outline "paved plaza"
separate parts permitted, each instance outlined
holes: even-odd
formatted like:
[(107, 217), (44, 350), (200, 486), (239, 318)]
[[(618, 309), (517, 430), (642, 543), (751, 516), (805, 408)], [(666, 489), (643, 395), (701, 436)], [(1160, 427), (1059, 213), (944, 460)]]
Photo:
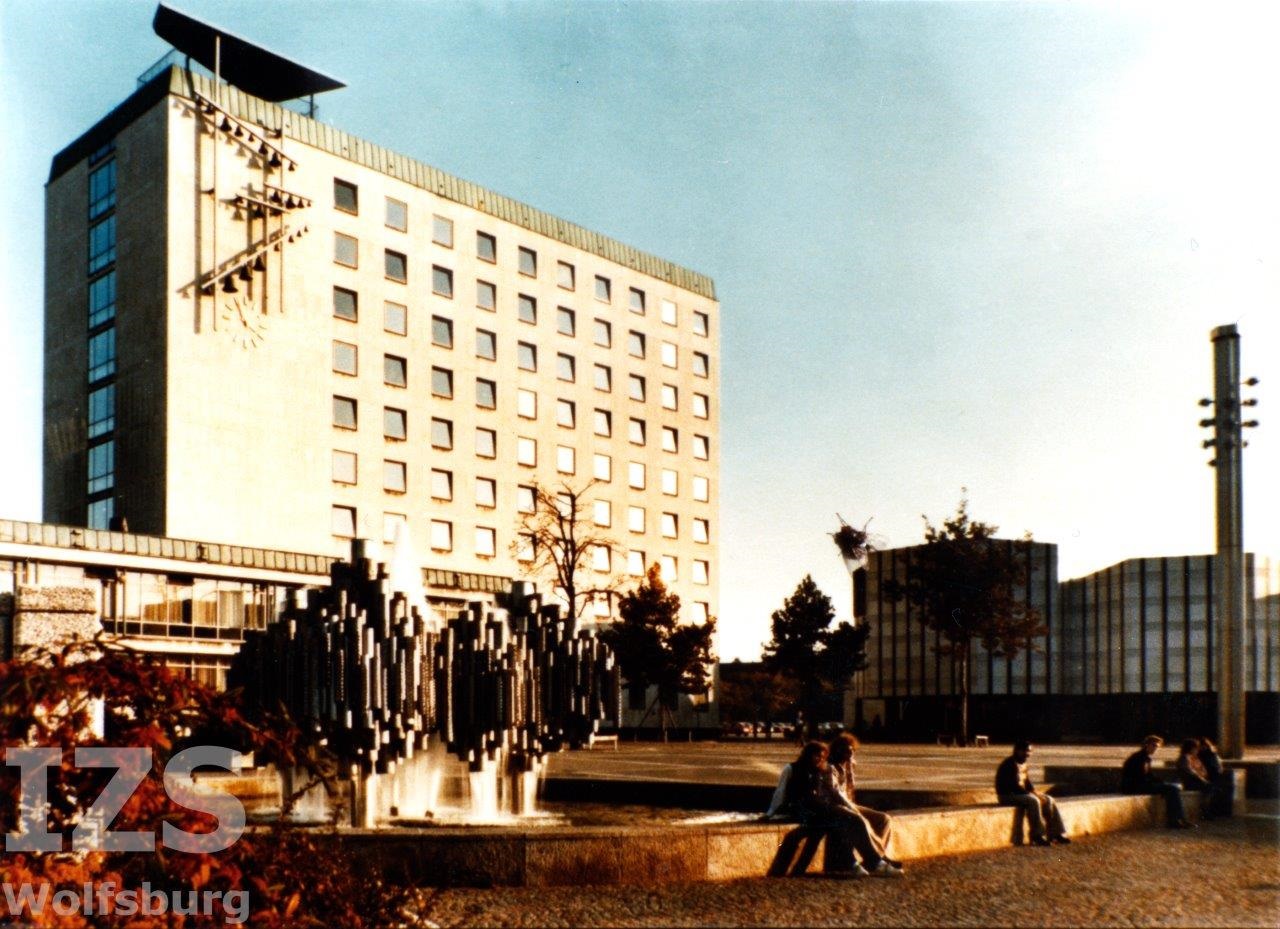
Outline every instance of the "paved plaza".
[[(834, 880), (821, 877), (602, 887), (423, 890), (417, 904), (418, 926), (1103, 926), (1276, 927), (1280, 922), (1280, 802), (1250, 801), (1248, 816), (1204, 823), (1190, 832), (1158, 829), (1085, 837), (1066, 847), (1008, 849), (913, 861), (904, 880)], [(775, 740), (771, 743), (622, 743), (617, 752), (607, 749), (553, 756), (549, 773), (557, 777), (771, 785), (780, 766), (795, 755), (795, 745)], [(958, 788), (990, 785), (995, 765), (1010, 751), (1008, 746), (961, 750), (919, 745), (868, 745), (859, 754), (860, 781), (870, 788)], [(1119, 765), (1131, 748), (1125, 746), (1043, 746), (1035, 750), (1033, 776), (1043, 764)], [(1250, 751), (1251, 759), (1275, 761), (1280, 749)], [(1174, 754), (1165, 748), (1157, 760)]]

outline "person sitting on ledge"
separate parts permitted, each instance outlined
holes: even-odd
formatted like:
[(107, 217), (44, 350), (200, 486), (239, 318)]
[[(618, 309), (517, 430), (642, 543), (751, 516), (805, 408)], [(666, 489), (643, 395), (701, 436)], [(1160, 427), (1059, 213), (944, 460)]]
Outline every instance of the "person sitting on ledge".
[(855, 803), (856, 778), (855, 773), (856, 765), (855, 752), (859, 744), (857, 738), (851, 733), (845, 732), (836, 736), (829, 745), (828, 763), (831, 769), (835, 787), (839, 792), (845, 806), (863, 818), (867, 825), (878, 853), (893, 866), (901, 869), (903, 865), (888, 855), (888, 850), (892, 837), (892, 821), (888, 814)]
[(1201, 737), (1197, 740), (1199, 744), (1198, 759), (1210, 785), (1209, 792), (1206, 797), (1205, 815), (1229, 817), (1233, 814), (1234, 798), (1234, 781), (1230, 771), (1225, 769), (1214, 743), (1207, 737)]
[(1176, 764), (1176, 768), (1182, 789), (1199, 791), (1207, 795), (1211, 790), (1211, 784), (1206, 771), (1199, 757), (1200, 743), (1198, 738), (1190, 738), (1183, 741)]
[[(822, 742), (812, 741), (805, 744), (796, 760), (784, 767), (765, 818), (788, 816), (797, 819), (804, 827), (824, 830), (829, 846), (827, 873), (838, 876), (859, 877), (869, 874), (882, 877), (902, 877), (902, 870), (889, 862), (876, 850), (867, 822), (847, 807), (835, 786), (827, 763), (828, 749)], [(863, 861), (860, 866), (854, 858), (854, 850)]]
[(1150, 735), (1143, 740), (1142, 747), (1127, 758), (1123, 765), (1121, 779), (1121, 792), (1128, 794), (1146, 794), (1163, 796), (1166, 803), (1166, 820), (1170, 828), (1193, 828), (1185, 815), (1180, 785), (1159, 780), (1151, 771), (1152, 756), (1164, 744), (1160, 736)]
[[(1014, 745), (1012, 754), (1001, 762), (996, 771), (995, 785), (998, 801), (1001, 805), (1018, 807), (1029, 821), (1032, 843), (1038, 846), (1047, 846), (1053, 843), (1070, 844), (1061, 815), (1055, 800), (1043, 792), (1036, 791), (1029, 775), (1029, 760), (1032, 745), (1026, 740), (1018, 740)], [(1015, 838), (1015, 844), (1021, 844), (1020, 827), (1019, 833)]]

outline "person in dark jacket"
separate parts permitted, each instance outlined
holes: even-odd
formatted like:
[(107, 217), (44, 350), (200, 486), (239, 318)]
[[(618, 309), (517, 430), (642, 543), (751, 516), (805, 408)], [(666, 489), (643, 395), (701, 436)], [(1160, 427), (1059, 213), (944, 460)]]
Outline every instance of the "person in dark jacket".
[(1207, 737), (1200, 737), (1198, 758), (1210, 784), (1210, 789), (1206, 798), (1207, 806), (1206, 815), (1230, 817), (1233, 813), (1234, 799), (1234, 783), (1230, 771), (1225, 769), (1214, 743)]
[(1191, 828), (1192, 824), (1186, 819), (1181, 794), (1181, 787), (1175, 783), (1169, 783), (1159, 779), (1151, 771), (1151, 758), (1164, 743), (1159, 736), (1149, 735), (1144, 740), (1140, 749), (1128, 757), (1124, 763), (1121, 776), (1121, 792), (1128, 794), (1142, 794), (1161, 795), (1165, 798), (1167, 823), (1170, 828)]
[[(1029, 823), (1033, 844), (1046, 847), (1052, 843), (1070, 844), (1057, 803), (1045, 793), (1036, 791), (1029, 775), (1029, 760), (1032, 745), (1026, 740), (1019, 740), (1014, 744), (1013, 753), (1001, 762), (996, 771), (995, 786), (999, 804), (1016, 807), (1023, 812)], [(1020, 826), (1016, 828), (1015, 844), (1021, 844)]]

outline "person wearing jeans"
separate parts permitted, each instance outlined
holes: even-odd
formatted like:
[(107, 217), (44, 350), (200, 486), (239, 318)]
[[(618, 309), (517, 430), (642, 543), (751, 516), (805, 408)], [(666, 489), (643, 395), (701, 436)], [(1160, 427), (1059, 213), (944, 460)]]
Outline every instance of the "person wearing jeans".
[[(1020, 740), (1015, 743), (1012, 754), (1001, 762), (997, 769), (995, 783), (998, 800), (1001, 805), (1013, 806), (1022, 812), (1030, 826), (1032, 841), (1035, 845), (1046, 846), (1052, 843), (1068, 844), (1070, 840), (1066, 835), (1065, 827), (1056, 802), (1045, 793), (1036, 791), (1029, 775), (1029, 760), (1032, 745), (1026, 740)], [(1015, 843), (1021, 844), (1020, 828), (1019, 833), (1015, 838)]]
[(1121, 791), (1127, 794), (1140, 794), (1161, 795), (1165, 798), (1167, 823), (1170, 828), (1192, 828), (1192, 824), (1186, 818), (1179, 784), (1166, 782), (1157, 778), (1151, 771), (1151, 758), (1164, 742), (1159, 736), (1149, 735), (1143, 740), (1142, 747), (1127, 758), (1122, 768)]

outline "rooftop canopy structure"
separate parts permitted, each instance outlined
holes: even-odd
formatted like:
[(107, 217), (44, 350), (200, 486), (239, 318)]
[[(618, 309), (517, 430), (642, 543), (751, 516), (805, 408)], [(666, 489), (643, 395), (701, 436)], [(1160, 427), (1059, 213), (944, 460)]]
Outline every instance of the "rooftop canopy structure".
[(153, 22), (154, 32), (176, 49), (207, 68), (220, 78), (263, 100), (278, 102), (304, 97), (346, 86), (343, 82), (313, 70), (220, 28), (201, 21), (163, 4), (159, 4)]

